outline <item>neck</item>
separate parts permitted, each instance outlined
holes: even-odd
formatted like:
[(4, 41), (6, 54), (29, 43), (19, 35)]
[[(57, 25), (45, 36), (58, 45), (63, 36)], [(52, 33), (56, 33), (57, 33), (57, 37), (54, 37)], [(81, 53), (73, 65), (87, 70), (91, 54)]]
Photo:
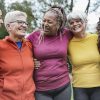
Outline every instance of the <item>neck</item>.
[(10, 38), (15, 42), (22, 41), (24, 39), (21, 37), (17, 37), (10, 35)]
[(80, 33), (77, 33), (73, 36), (76, 38), (84, 38), (88, 35), (84, 32)]

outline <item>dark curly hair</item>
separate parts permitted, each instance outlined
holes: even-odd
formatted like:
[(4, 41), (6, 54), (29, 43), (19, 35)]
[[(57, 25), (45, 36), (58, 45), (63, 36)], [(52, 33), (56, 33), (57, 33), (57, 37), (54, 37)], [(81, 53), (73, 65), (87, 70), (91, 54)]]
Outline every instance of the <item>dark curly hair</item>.
[[(54, 13), (56, 16), (57, 21), (60, 27), (58, 28), (57, 32), (59, 35), (61, 40), (62, 38), (62, 33), (64, 33), (63, 30), (64, 32), (64, 28), (66, 24), (67, 19), (66, 16), (65, 12), (63, 7), (56, 5), (54, 5), (50, 7), (45, 13), (49, 12), (49, 11)], [(41, 33), (39, 37), (39, 43), (42, 43), (40, 42), (44, 40), (44, 32), (42, 30)], [(45, 14), (44, 13), (44, 15), (45, 15)], [(42, 25), (42, 27), (43, 27), (43, 26)]]
[(52, 7), (48, 9), (45, 13), (49, 11), (51, 11), (57, 15), (57, 21), (58, 21), (60, 26), (58, 30), (58, 33), (62, 32), (64, 27), (65, 27), (67, 19), (66, 16), (66, 14), (63, 7), (57, 5), (53, 5)]

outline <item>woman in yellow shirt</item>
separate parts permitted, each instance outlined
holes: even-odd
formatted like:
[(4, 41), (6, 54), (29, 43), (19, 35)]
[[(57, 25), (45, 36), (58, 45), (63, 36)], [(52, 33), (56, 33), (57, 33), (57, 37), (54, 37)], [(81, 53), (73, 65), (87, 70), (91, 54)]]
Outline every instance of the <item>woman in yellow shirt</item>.
[(73, 84), (74, 100), (100, 100), (100, 57), (97, 46), (97, 41), (98, 37), (97, 34), (91, 34), (86, 32), (87, 22), (87, 17), (85, 13), (80, 12), (76, 11), (78, 12), (71, 12), (68, 16), (67, 18), (69, 27), (72, 32), (73, 32), (74, 36), (70, 42), (69, 45), (69, 51), (70, 59), (72, 63), (73, 67), (72, 69), (73, 81), (72, 79)]

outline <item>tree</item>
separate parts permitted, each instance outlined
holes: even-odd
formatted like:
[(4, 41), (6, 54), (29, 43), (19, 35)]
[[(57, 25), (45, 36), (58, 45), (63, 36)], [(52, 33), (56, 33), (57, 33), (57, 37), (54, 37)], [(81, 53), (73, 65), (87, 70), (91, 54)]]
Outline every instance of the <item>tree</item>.
[[(33, 14), (32, 7), (32, 3), (25, 0), (21, 3), (17, 2), (13, 3), (9, 6), (8, 7), (8, 11), (13, 10), (20, 10), (26, 12), (28, 16), (28, 21), (27, 19), (29, 26), (28, 33), (33, 32), (31, 31), (35, 28), (33, 27), (36, 27), (36, 22), (35, 18)], [(35, 22), (33, 22), (34, 19)]]
[(44, 12), (42, 11), (47, 10), (47, 8), (53, 5), (59, 5), (63, 7), (65, 9), (66, 13), (67, 13), (73, 10), (73, 3), (74, 5), (73, 0), (37, 0), (40, 5), (42, 6), (41, 11)]
[[(35, 1), (36, 0), (32, 1), (31, 1), (33, 5), (32, 8), (32, 10), (33, 8), (35, 13), (33, 14), (37, 16), (34, 17), (37, 18), (37, 23), (40, 28), (40, 25), (42, 24), (40, 24), (42, 20), (41, 20), (43, 16), (43, 13), (44, 15), (45, 11), (47, 11), (47, 9), (51, 7), (53, 5), (57, 5), (62, 6), (65, 10), (66, 14), (67, 14), (73, 10), (74, 2), (73, 0), (39, 0)], [(38, 7), (39, 8), (36, 7), (37, 5)], [(35, 5), (34, 6), (34, 4), (35, 4)]]
[(99, 9), (100, 9), (100, 0), (96, 0), (90, 7), (91, 10), (89, 11), (91, 12), (95, 11)]
[[(2, 11), (2, 17), (3, 19), (6, 13), (6, 11), (5, 7), (6, 9), (5, 4), (5, 0), (0, 0), (0, 8)], [(3, 24), (1, 28), (0, 26), (0, 39), (4, 38), (7, 34), (8, 36), (8, 34)]]
[(90, 0), (88, 0), (88, 2), (85, 12), (88, 14), (90, 6)]
[[(67, 14), (72, 11), (73, 11), (74, 5), (75, 7), (76, 2), (78, 2), (78, 0), (32, 0), (34, 1), (23, 0), (23, 2), (19, 3), (18, 1), (14, 3), (13, 3), (8, 7), (7, 8), (8, 10), (6, 11), (15, 10), (20, 10), (26, 12), (28, 16), (29, 29), (28, 32), (30, 33), (34, 28), (39, 27), (40, 27), (41, 24), (40, 24), (42, 20), (41, 20), (45, 11), (50, 7), (53, 5), (58, 5), (62, 6), (65, 10), (66, 14)], [(91, 11), (95, 11), (99, 8), (100, 4), (100, 0), (96, 0), (94, 4), (92, 1), (93, 0), (88, 0), (88, 3), (86, 9), (83, 11), (87, 13), (87, 14), (91, 12)], [(4, 0), (2, 0), (3, 3)]]

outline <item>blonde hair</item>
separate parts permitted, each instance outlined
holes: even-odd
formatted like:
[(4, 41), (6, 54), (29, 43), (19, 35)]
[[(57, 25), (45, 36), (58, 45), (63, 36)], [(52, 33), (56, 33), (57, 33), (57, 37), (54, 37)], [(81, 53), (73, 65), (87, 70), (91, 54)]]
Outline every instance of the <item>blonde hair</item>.
[(21, 16), (23, 16), (27, 18), (27, 14), (24, 12), (16, 10), (17, 11), (13, 11), (9, 12), (5, 15), (4, 22), (5, 27), (11, 22), (15, 21)]

